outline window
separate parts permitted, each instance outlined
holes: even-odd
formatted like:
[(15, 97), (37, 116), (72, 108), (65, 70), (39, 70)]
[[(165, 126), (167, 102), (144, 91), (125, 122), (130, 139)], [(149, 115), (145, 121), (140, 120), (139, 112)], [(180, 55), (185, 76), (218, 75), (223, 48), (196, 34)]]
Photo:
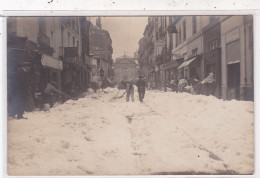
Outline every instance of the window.
[(166, 28), (167, 30), (167, 17), (165, 15), (164, 20), (165, 22), (164, 27), (165, 25), (164, 30), (164, 32)]
[(44, 17), (40, 17), (39, 20), (39, 30), (40, 34), (45, 34), (46, 36), (47, 30), (47, 26), (46, 19)]
[(174, 36), (170, 35), (169, 42), (169, 48), (171, 52), (173, 48), (173, 37)]
[(72, 27), (75, 31), (75, 21), (76, 20), (72, 19)]
[(176, 41), (175, 45), (177, 48), (178, 44), (178, 33), (176, 33), (175, 36), (175, 43)]
[(178, 29), (179, 35), (178, 44), (182, 43), (181, 42), (181, 34), (182, 36), (181, 31), (181, 27), (179, 27), (179, 31)]
[(64, 42), (63, 36), (64, 34), (64, 28), (61, 24), (61, 44), (63, 48)]
[(69, 44), (70, 40), (70, 32), (68, 32), (68, 47), (70, 43)]
[(192, 34), (194, 34), (198, 31), (196, 31), (197, 29), (197, 25), (196, 16), (192, 16)]
[(198, 48), (194, 49), (192, 51), (192, 57), (197, 56), (197, 54)]
[(218, 44), (217, 45), (217, 40), (216, 39), (209, 42), (209, 50), (211, 51), (217, 48)]
[(186, 22), (184, 20), (183, 25), (183, 41), (187, 40), (186, 39)]
[(226, 53), (227, 63), (230, 64), (238, 62), (241, 60), (241, 53), (240, 40), (236, 40), (232, 42), (227, 44), (226, 47)]
[(51, 39), (53, 39), (53, 31), (51, 31)]
[(75, 45), (75, 37), (73, 35), (73, 48)]

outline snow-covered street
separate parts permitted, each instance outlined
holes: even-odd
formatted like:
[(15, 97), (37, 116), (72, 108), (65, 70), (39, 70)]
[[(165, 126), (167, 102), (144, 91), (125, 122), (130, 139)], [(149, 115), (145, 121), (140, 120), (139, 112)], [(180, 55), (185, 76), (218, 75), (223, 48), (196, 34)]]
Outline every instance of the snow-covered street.
[(143, 103), (138, 102), (138, 94), (135, 89), (135, 102), (125, 102), (125, 98), (111, 100), (117, 93), (117, 89), (108, 88), (105, 92), (91, 93), (78, 100), (70, 100), (63, 104), (51, 109), (50, 112), (37, 111), (24, 114), (29, 120), (22, 120), (8, 119), (8, 175), (130, 175), (173, 174), (252, 174), (254, 170), (254, 113), (253, 102), (239, 101), (223, 101), (211, 96), (191, 95), (187, 93), (180, 93), (153, 91), (147, 91)]

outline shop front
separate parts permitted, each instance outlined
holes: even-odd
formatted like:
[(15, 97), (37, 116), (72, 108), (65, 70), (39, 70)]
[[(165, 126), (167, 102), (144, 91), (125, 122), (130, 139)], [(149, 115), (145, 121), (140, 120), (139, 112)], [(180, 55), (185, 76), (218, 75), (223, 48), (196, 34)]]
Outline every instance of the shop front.
[(165, 77), (167, 78), (165, 78), (167, 82), (170, 82), (172, 80), (178, 80), (178, 72), (177, 67), (181, 65), (183, 62), (183, 58), (180, 58), (172, 61), (170, 61), (165, 64)]
[(201, 72), (200, 67), (200, 63), (201, 57), (199, 56), (195, 56), (190, 58), (189, 58), (182, 63), (182, 64), (178, 66), (177, 71), (178, 69), (178, 76), (179, 80), (181, 78), (187, 78), (188, 80), (192, 78), (198, 78), (200, 81), (199, 77)]
[(53, 81), (57, 83), (59, 89), (61, 89), (61, 72), (63, 69), (63, 65), (62, 61), (56, 59), (50, 56), (46, 55), (42, 55), (41, 62), (44, 69), (45, 86), (48, 82), (52, 82)]

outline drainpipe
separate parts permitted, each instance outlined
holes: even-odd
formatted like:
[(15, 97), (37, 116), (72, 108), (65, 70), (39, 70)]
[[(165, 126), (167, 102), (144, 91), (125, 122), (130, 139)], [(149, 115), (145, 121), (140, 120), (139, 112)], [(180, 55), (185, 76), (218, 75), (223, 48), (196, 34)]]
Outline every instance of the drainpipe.
[(246, 35), (246, 27), (247, 25), (246, 20), (246, 16), (243, 16), (244, 32), (244, 67), (245, 75), (244, 77), (245, 85), (243, 89), (243, 96), (242, 96), (245, 101), (246, 97), (245, 97), (247, 93), (246, 88), (247, 90), (247, 76), (246, 78), (247, 74), (247, 66), (246, 61), (247, 63), (246, 59), (247, 55), (246, 46), (246, 38), (247, 40)]
[(203, 56), (204, 50), (204, 45), (203, 47), (204, 42), (203, 44), (204, 37), (203, 39), (202, 24), (202, 16), (200, 16), (200, 24), (201, 28), (200, 32), (201, 38), (201, 67), (202, 77), (204, 80), (205, 76), (205, 71), (204, 73), (205, 69), (204, 60), (204, 54)]

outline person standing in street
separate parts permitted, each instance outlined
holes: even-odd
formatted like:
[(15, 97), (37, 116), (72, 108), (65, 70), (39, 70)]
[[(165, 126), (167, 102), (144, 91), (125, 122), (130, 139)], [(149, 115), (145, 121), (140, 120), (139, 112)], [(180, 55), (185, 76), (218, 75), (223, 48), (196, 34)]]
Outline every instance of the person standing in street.
[(136, 85), (138, 89), (139, 99), (140, 102), (143, 102), (144, 97), (145, 93), (145, 85), (146, 87), (145, 81), (144, 81), (142, 76), (139, 76), (139, 80), (138, 80)]
[(124, 76), (123, 81), (121, 83), (125, 89), (126, 91), (126, 102), (130, 102), (129, 101), (130, 96), (133, 103), (134, 101), (134, 89), (133, 84), (132, 82), (127, 80), (127, 76)]
[(26, 100), (30, 83), (29, 79), (30, 80), (29, 73), (31, 70), (31, 66), (33, 65), (29, 62), (24, 62), (17, 70), (15, 74), (14, 90), (13, 103), (14, 107), (14, 111), (12, 114), (12, 115), (14, 118), (16, 114), (17, 115), (17, 119), (28, 119), (24, 117), (23, 116), (25, 110)]

